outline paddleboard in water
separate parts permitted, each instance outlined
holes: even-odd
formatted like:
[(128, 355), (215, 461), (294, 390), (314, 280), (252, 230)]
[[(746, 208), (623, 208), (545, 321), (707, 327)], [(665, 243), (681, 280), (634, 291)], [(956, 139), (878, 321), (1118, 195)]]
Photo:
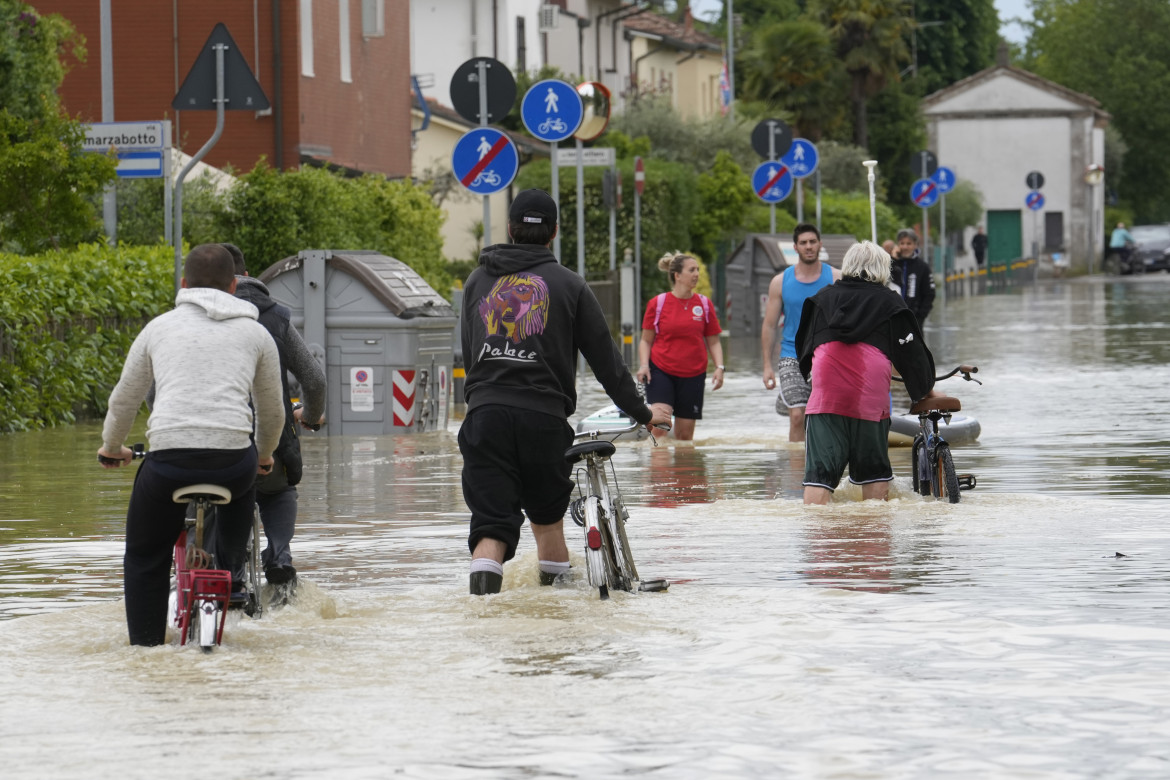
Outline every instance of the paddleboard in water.
[[(952, 417), (949, 425), (940, 419), (939, 432), (948, 443), (955, 446), (972, 443), (977, 440), (981, 432), (981, 426), (975, 418), (957, 412)], [(906, 447), (912, 446), (914, 436), (918, 433), (920, 427), (917, 415), (902, 414), (891, 416), (891, 425), (888, 437), (889, 446)]]
[[(629, 426), (636, 422), (616, 406), (612, 405), (600, 410), (581, 420), (576, 427), (577, 433), (594, 430), (621, 429)], [(598, 438), (613, 440), (620, 438), (627, 440), (640, 440), (650, 435), (645, 426), (641, 426), (633, 432), (609, 435), (603, 434)]]

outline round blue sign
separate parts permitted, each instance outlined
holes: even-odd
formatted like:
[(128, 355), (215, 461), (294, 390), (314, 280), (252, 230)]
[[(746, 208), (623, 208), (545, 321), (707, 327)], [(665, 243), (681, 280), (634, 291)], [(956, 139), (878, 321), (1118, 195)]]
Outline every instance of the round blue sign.
[(806, 139), (797, 138), (792, 141), (788, 151), (781, 157), (781, 161), (788, 167), (794, 177), (800, 179), (806, 178), (816, 171), (819, 160), (818, 150), (814, 144)]
[(1045, 201), (1044, 195), (1038, 191), (1035, 190), (1028, 193), (1025, 199), (1026, 206), (1031, 210), (1036, 211), (1044, 207)]
[(556, 79), (538, 81), (526, 93), (521, 104), (521, 117), (524, 124), (531, 134), (540, 140), (552, 143), (561, 141), (571, 137), (579, 127), (584, 115), (582, 99), (574, 87), (567, 83)]
[(782, 202), (792, 191), (794, 180), (791, 172), (783, 162), (777, 161), (766, 161), (757, 166), (752, 175), (752, 186), (757, 196), (767, 204)]
[(452, 155), (452, 167), (455, 176), (465, 188), (476, 194), (489, 195), (501, 191), (511, 183), (518, 171), (518, 154), (515, 146), (507, 135), (491, 127), (478, 127), (464, 134), (455, 145)]
[(940, 165), (931, 176), (930, 179), (935, 185), (940, 194), (946, 194), (950, 192), (954, 189), (956, 182), (956, 178), (954, 172), (950, 169)]
[(927, 208), (934, 205), (937, 201), (940, 193), (936, 184), (929, 179), (924, 178), (916, 181), (911, 187), (910, 194), (911, 199), (914, 205), (921, 208)]

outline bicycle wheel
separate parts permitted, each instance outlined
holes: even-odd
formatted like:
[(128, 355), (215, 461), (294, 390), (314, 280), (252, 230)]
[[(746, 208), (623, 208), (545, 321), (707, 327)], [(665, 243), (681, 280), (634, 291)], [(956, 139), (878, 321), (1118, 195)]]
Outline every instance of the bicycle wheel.
[(252, 534), (248, 545), (245, 567), (245, 580), (248, 591), (248, 599), (245, 606), (245, 613), (251, 617), (258, 618), (262, 617), (263, 607), (262, 589), (260, 579), (261, 565), (260, 556), (260, 536), (261, 524), (258, 506), (254, 506)]
[(929, 482), (927, 477), (928, 471), (926, 463), (926, 452), (923, 438), (921, 433), (915, 435), (912, 446), (911, 470), (912, 474), (912, 490), (919, 495), (928, 495), (930, 490)]
[(949, 447), (945, 442), (940, 442), (935, 450), (936, 459), (931, 470), (931, 492), (937, 498), (945, 498), (951, 503), (958, 503), (960, 499), (960, 491), (958, 481)]
[(634, 590), (634, 583), (639, 579), (626, 532), (625, 521), (629, 518), (620, 498), (613, 498), (611, 506), (612, 517), (611, 524), (612, 557), (614, 576), (613, 586), (621, 590), (628, 592)]
[(592, 587), (598, 588), (601, 600), (608, 599), (609, 579), (604, 551), (604, 542), (605, 532), (602, 527), (599, 497), (585, 496), (584, 502), (586, 546), (585, 553), (588, 581)]

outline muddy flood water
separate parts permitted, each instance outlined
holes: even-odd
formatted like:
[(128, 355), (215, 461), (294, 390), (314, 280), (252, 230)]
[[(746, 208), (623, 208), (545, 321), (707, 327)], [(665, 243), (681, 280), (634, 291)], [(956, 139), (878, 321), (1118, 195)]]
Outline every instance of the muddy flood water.
[[(460, 489), (456, 418), (440, 433), (409, 437), (318, 437), (308, 441), (294, 558), (302, 577), (297, 601), (256, 621), (232, 614), (222, 647), (207, 656), (192, 647), (129, 648), (121, 599), (122, 527), (134, 469), (104, 471), (94, 462), (99, 424), (0, 436), (0, 771), (5, 778), (513, 778), (562, 777), (733, 778), (1164, 778), (1170, 775), (1170, 403), (1170, 274), (1135, 279), (1052, 282), (1003, 294), (953, 300), (931, 317), (926, 333), (939, 367), (977, 363), (982, 387), (952, 379), (944, 385), (983, 426), (979, 442), (954, 450), (958, 471), (975, 473), (979, 484), (955, 506), (916, 496), (909, 488), (909, 449), (891, 450), (898, 479), (888, 503), (862, 502), (856, 489), (842, 489), (828, 508), (800, 502), (803, 457), (761, 383), (757, 339), (729, 343), (727, 385), (708, 397), (694, 444), (624, 443), (613, 461), (631, 513), (630, 540), (642, 575), (668, 578), (669, 592), (599, 598), (584, 583), (541, 589), (532, 539), (527, 532), (498, 597), (467, 596), (467, 515)], [(607, 403), (590, 376), (580, 384), (582, 416)]]

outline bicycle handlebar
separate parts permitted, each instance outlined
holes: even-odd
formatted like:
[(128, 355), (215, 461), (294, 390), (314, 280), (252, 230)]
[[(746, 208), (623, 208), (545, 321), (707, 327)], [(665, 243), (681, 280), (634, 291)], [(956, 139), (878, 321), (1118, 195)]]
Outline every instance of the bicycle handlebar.
[[(574, 434), (574, 440), (586, 438), (596, 438), (601, 435), (617, 435), (634, 432), (640, 428), (642, 424), (635, 421), (630, 425), (622, 428), (593, 429)], [(670, 424), (650, 424), (650, 427), (658, 428), (668, 432), (671, 428)]]
[[(936, 382), (945, 380), (960, 373), (965, 381), (971, 381), (981, 385), (982, 383), (970, 375), (978, 372), (978, 367), (966, 364), (961, 364), (949, 372), (935, 377)], [(903, 378), (893, 374), (892, 380), (900, 382), (904, 382)]]
[[(145, 457), (145, 448), (143, 443), (137, 443), (131, 446), (131, 461)], [(99, 454), (97, 457), (99, 463), (103, 465), (115, 465), (124, 462), (118, 458), (109, 458)]]

